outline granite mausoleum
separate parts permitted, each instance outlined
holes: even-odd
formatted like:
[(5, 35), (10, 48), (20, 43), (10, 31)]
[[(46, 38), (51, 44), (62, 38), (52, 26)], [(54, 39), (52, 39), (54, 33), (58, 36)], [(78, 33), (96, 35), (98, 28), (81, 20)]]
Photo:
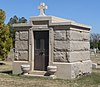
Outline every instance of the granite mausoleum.
[(13, 62), (13, 73), (15, 74), (19, 74), (22, 72), (21, 69), (21, 65), (25, 64), (29, 64), (30, 66), (30, 71), (32, 72), (37, 71), (47, 71), (47, 67), (50, 66), (56, 66), (57, 68), (57, 70), (55, 74), (57, 78), (68, 79), (72, 79), (76, 78), (81, 75), (88, 74), (92, 72), (92, 63), (90, 59), (90, 28), (92, 27), (85, 25), (81, 24), (74, 21), (69, 20), (53, 16), (47, 16), (44, 14), (44, 10), (47, 9), (47, 6), (43, 3), (42, 2), (38, 9), (40, 10), (40, 15), (31, 17), (29, 23), (25, 24), (27, 23), (14, 24), (13, 26), (16, 31), (15, 38), (15, 51), (16, 49), (18, 54), (17, 57)]

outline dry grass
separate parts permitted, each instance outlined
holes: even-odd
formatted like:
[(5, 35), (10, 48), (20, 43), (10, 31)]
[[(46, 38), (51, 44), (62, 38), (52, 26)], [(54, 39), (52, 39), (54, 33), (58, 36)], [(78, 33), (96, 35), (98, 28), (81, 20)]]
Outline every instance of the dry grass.
[(95, 63), (96, 63), (100, 64), (100, 53), (95, 54), (97, 55), (91, 55), (91, 60)]
[(0, 74), (0, 87), (98, 87), (99, 84), (100, 86), (100, 73), (93, 73), (91, 76), (83, 77), (79, 79), (75, 80), (70, 81), (72, 80), (58, 80), (60, 79), (53, 80), (40, 78), (36, 78), (23, 76), (14, 76), (6, 74)]
[[(99, 84), (100, 86), (100, 69), (97, 69), (93, 70), (93, 71), (92, 75), (79, 78), (80, 79), (72, 80), (63, 80), (59, 79), (53, 80), (41, 78), (37, 78), (24, 76), (16, 76), (8, 73), (7, 71), (11, 71), (12, 69), (11, 65), (12, 66), (11, 62), (5, 62), (4, 61), (5, 65), (0, 65), (0, 73), (1, 71), (0, 76), (0, 87), (98, 87)], [(96, 61), (98, 60), (94, 60), (99, 58), (99, 57), (97, 58), (92, 58), (92, 60)]]
[(0, 63), (3, 63), (3, 65), (0, 65), (0, 72), (7, 71), (5, 70), (9, 71), (12, 70), (12, 62), (10, 61), (0, 61)]

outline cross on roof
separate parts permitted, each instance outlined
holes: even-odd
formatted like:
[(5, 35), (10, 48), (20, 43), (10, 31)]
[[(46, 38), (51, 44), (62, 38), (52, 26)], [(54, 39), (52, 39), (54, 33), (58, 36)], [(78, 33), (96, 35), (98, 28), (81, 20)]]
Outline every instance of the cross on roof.
[(40, 15), (38, 16), (45, 16), (45, 11), (48, 7), (44, 5), (46, 4), (42, 2), (38, 8), (40, 11)]

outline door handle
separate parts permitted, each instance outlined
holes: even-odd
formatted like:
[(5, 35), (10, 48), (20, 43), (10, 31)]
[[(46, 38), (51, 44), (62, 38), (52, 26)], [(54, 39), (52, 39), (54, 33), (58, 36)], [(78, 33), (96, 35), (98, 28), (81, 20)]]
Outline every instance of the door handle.
[(40, 55), (44, 55), (44, 54), (43, 50), (41, 53), (40, 51)]
[(41, 52), (41, 56), (42, 55), (45, 53)]

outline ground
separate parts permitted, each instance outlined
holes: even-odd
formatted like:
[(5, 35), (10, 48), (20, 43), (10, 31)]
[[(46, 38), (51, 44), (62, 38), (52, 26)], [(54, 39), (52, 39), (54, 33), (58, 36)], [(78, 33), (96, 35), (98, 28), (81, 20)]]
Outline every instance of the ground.
[[(8, 61), (4, 62), (3, 60), (4, 64), (2, 65), (0, 65), (0, 87), (98, 87), (99, 84), (100, 86), (100, 69), (94, 69), (92, 74), (90, 75), (79, 78), (78, 78), (75, 80), (65, 80), (57, 79), (53, 80), (44, 78), (38, 78), (30, 77), (19, 75), (20, 76), (16, 75), (12, 75), (11, 73), (12, 67), (12, 62), (6, 62)], [(91, 56), (91, 59), (94, 61), (92, 62), (96, 62), (99, 63), (100, 61), (100, 56), (99, 56), (100, 54), (99, 54), (95, 57), (96, 56)]]
[(91, 55), (91, 60), (95, 63), (100, 64), (100, 53), (95, 54), (97, 55)]

